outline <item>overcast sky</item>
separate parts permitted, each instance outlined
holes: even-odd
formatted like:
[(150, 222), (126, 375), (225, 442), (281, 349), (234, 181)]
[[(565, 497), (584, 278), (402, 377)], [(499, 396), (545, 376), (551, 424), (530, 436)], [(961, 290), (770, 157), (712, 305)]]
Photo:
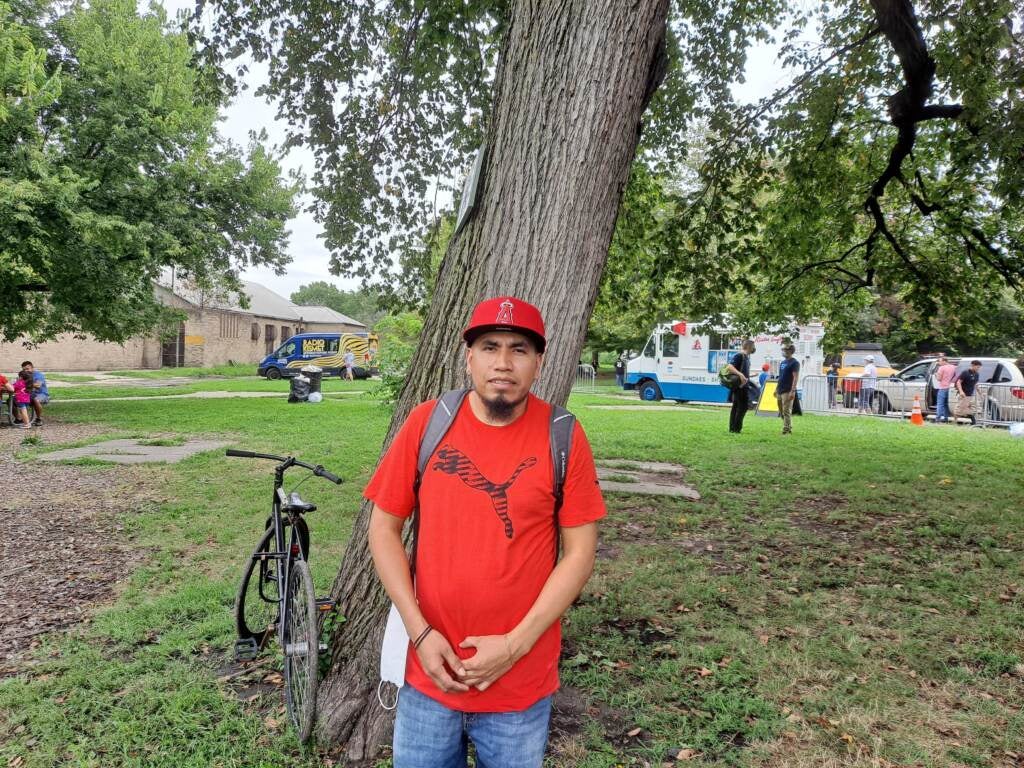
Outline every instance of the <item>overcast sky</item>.
[[(250, 269), (243, 273), (244, 278), (264, 285), (282, 296), (288, 297), (301, 286), (321, 279), (345, 289), (358, 288), (358, 280), (336, 277), (328, 272), (329, 254), (319, 236), (323, 230), (310, 213), (303, 212), (289, 223), (291, 235), (287, 251), (292, 258), (285, 275), (279, 276), (269, 269)], [(241, 93), (225, 112), (220, 127), (221, 134), (243, 147), (248, 145), (251, 131), (266, 130), (271, 145), (280, 146), (285, 139), (286, 125), (275, 117), (275, 108), (252, 93), (266, 78), (267, 67), (249, 61), (248, 90)], [(777, 62), (774, 48), (761, 46), (752, 51), (747, 68), (747, 82), (736, 86), (737, 97), (744, 101), (754, 101), (770, 93), (784, 81), (786, 75)], [(309, 176), (314, 166), (313, 154), (304, 147), (290, 150), (281, 162), (286, 170), (296, 169)], [(195, 0), (164, 0), (164, 6), (172, 18), (179, 10), (193, 11)], [(145, 11), (148, 2), (141, 0), (140, 11)], [(300, 200), (300, 207), (307, 207), (309, 199)]]

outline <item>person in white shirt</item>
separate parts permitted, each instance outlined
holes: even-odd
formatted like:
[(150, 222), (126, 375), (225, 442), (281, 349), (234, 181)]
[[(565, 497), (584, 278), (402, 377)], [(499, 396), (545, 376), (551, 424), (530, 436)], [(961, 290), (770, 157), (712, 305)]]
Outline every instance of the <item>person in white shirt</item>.
[(874, 393), (877, 383), (877, 368), (875, 365), (875, 358), (870, 354), (865, 357), (865, 364), (860, 384), (860, 396), (858, 404), (858, 413), (870, 412), (873, 401)]

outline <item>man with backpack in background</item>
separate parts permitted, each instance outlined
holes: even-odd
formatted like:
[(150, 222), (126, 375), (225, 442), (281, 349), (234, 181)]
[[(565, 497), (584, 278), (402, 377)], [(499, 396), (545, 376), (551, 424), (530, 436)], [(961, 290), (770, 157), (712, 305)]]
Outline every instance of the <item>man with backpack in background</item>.
[[(542, 316), (535, 307), (512, 297), (499, 297), (478, 303), (464, 332), (466, 367), (473, 387), (466, 393), (455, 391), (414, 408), (398, 433), (363, 494), (373, 503), (368, 539), (377, 572), (400, 617), (410, 642), (394, 730), (394, 768), (465, 768), (468, 740), (475, 744), (479, 764), (504, 768), (540, 768), (546, 747), (552, 695), (558, 687), (561, 616), (578, 595), (592, 572), (597, 542), (597, 521), (606, 514), (590, 446), (572, 415), (533, 396), (529, 390), (540, 374), (546, 341)], [(414, 535), (412, 567), (402, 544), (403, 522), (412, 514)], [(564, 427), (571, 427), (566, 439), (554, 437)]]
[(738, 378), (737, 385), (731, 388), (731, 398), (732, 406), (730, 414), (729, 431), (737, 434), (741, 433), (744, 418), (749, 407), (750, 399), (749, 383), (750, 367), (750, 355), (756, 351), (755, 343), (749, 339), (742, 341), (741, 350), (732, 355), (729, 363), (726, 367), (727, 371)]

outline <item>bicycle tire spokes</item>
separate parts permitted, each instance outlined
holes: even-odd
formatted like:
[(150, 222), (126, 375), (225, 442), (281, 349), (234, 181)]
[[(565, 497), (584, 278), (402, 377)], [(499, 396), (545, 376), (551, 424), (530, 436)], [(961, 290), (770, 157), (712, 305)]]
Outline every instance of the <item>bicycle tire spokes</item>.
[(300, 559), (290, 564), (284, 612), (282, 640), (285, 663), (285, 697), (289, 716), (297, 732), (300, 742), (305, 743), (311, 738), (315, 714), (318, 683), (318, 663), (319, 643), (317, 602), (307, 564)]

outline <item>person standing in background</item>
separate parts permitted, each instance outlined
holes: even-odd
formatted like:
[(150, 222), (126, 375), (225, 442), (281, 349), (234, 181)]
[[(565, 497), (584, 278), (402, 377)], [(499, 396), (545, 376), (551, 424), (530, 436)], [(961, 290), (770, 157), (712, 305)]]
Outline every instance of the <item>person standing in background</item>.
[(790, 434), (793, 409), (797, 391), (797, 385), (799, 377), (800, 364), (793, 356), (796, 347), (790, 343), (782, 347), (784, 358), (780, 365), (776, 394), (778, 409), (783, 421), (783, 427), (782, 434)]
[(741, 433), (744, 418), (749, 407), (749, 391), (750, 355), (757, 351), (754, 342), (748, 339), (742, 342), (741, 350), (733, 354), (727, 367), (728, 371), (739, 377), (739, 383), (731, 390), (732, 406), (730, 414), (730, 421), (729, 432), (737, 434)]
[(858, 413), (870, 413), (874, 398), (874, 393), (877, 383), (877, 368), (875, 364), (875, 359), (873, 355), (867, 355), (865, 358), (865, 364), (863, 373), (860, 382), (860, 395), (858, 403)]
[(934, 375), (934, 384), (936, 391), (936, 423), (947, 423), (950, 417), (949, 404), (949, 391), (956, 376), (956, 367), (949, 362), (945, 354), (940, 354), (938, 360), (938, 367)]
[(836, 402), (836, 397), (839, 379), (839, 362), (833, 359), (826, 374), (826, 378), (828, 395), (828, 407), (831, 409), (835, 408)]

